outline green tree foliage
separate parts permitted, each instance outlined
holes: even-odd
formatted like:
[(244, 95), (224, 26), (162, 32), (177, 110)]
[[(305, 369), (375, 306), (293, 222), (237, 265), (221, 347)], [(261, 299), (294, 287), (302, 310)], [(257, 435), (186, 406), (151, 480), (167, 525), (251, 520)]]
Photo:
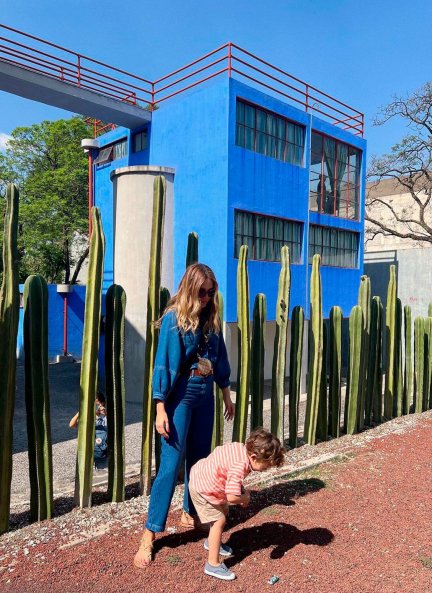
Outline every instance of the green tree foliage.
[(4, 207), (4, 190), (7, 182), (15, 182), (20, 188), (19, 250), (20, 262), (20, 282), (31, 274), (41, 274), (49, 282), (75, 283), (80, 268), (88, 252), (88, 167), (87, 158), (81, 147), (81, 138), (92, 136), (92, 129), (79, 115), (66, 120), (47, 121), (27, 127), (18, 127), (12, 133), (5, 152), (0, 153), (0, 199), (2, 212)]

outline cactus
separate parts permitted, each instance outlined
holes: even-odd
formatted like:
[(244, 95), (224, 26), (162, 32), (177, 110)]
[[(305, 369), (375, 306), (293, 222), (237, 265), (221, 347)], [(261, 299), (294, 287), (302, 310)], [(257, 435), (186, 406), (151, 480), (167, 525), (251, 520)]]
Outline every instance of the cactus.
[(248, 249), (247, 245), (242, 245), (240, 248), (237, 273), (237, 301), (238, 335), (238, 365), (237, 388), (235, 412), (232, 441), (245, 442), (248, 412), (250, 373), (250, 335), (249, 312), (249, 286), (247, 264), (247, 259)]
[(300, 386), (303, 348), (304, 318), (304, 312), (302, 306), (297, 306), (293, 308), (291, 324), (290, 364), (289, 369), (289, 386), (288, 390), (289, 396), (289, 445), (292, 449), (297, 447), (297, 439), (299, 414)]
[(328, 403), (327, 380), (327, 353), (328, 349), (327, 342), (327, 326), (325, 322), (323, 322), (323, 338), (322, 359), (322, 363), (320, 387), (320, 391), (317, 422), (316, 436), (321, 441), (326, 441), (328, 438)]
[(12, 470), (13, 419), (15, 400), (16, 378), (16, 348), (19, 313), (19, 301), (17, 236), (18, 226), (19, 194), (15, 185), (9, 184), (6, 190), (6, 208), (4, 220), (3, 251), (3, 279), (0, 291), (0, 534), (7, 532), (9, 525), (10, 497)]
[(347, 395), (346, 399), (347, 403), (345, 407), (346, 413), (346, 433), (351, 434), (357, 433), (358, 423), (358, 414), (361, 366), (362, 355), (363, 321), (363, 315), (361, 306), (357, 305), (352, 308), (349, 321), (349, 376), (347, 388)]
[(187, 250), (186, 259), (186, 267), (198, 262), (199, 261), (198, 256), (198, 234), (195, 232), (191, 232), (188, 236)]
[(404, 342), (405, 350), (404, 373), (403, 407), (403, 414), (409, 414), (411, 402), (413, 385), (413, 376), (412, 353), (412, 329), (411, 308), (409, 305), (405, 305), (404, 310)]
[(427, 316), (424, 320), (424, 371), (423, 394), (423, 398), (422, 411), (425, 411), (430, 408), (430, 399), (432, 380), (432, 318)]
[(263, 426), (263, 404), (264, 382), (265, 333), (266, 311), (266, 298), (264, 294), (258, 293), (255, 298), (253, 313), (253, 323), (251, 353), (251, 384), (250, 388), (251, 392), (251, 430)]
[(154, 323), (160, 316), (160, 288), (164, 223), (166, 192), (166, 182), (163, 176), (155, 176), (153, 191), (153, 210), (151, 238), (147, 307), (147, 326), (145, 352), (145, 369), (143, 403), (142, 444), (140, 482), (140, 488), (141, 494), (149, 495), (151, 483), (152, 445), (154, 414), (154, 402), (152, 398), (152, 383), (154, 364), (158, 339), (158, 331)]
[(333, 306), (330, 312), (330, 331), (329, 362), (330, 366), (329, 371), (329, 435), (337, 439), (340, 435), (341, 398), (341, 377), (342, 343), (341, 339), (342, 335), (342, 311), (339, 306)]
[[(211, 446), (212, 450), (216, 447), (223, 444), (224, 424), (224, 419), (223, 398), (222, 391), (215, 383), (214, 388), (215, 406), (214, 423), (212, 437), (212, 444)], [(222, 294), (218, 290), (218, 306), (221, 331), (223, 331), (223, 309), (224, 307)]]
[[(170, 293), (168, 289), (164, 287), (160, 287), (159, 310), (159, 316), (162, 317), (165, 310), (170, 299)], [(155, 460), (156, 475), (159, 470), (160, 463), (161, 449), (161, 435), (155, 431), (154, 432)]]
[(104, 251), (105, 242), (99, 209), (94, 207), (91, 212), (92, 220), (92, 232), (90, 240), (90, 249), (85, 306), (80, 383), (80, 399), (77, 454), (77, 465), (75, 489), (75, 501), (81, 508), (91, 506), (91, 500), (95, 431), (95, 400), (97, 391), (98, 371), (98, 359), (102, 294), (102, 286)]
[(370, 379), (368, 383), (368, 389), (372, 392), (368, 398), (372, 403), (372, 418), (375, 423), (380, 423), (382, 420), (382, 409), (383, 405), (382, 388), (382, 330), (383, 308), (380, 297), (374, 296), (372, 300), (371, 307), (370, 342), (368, 372)]
[(393, 406), (396, 395), (395, 390), (396, 386), (395, 367), (396, 328), (396, 302), (397, 290), (395, 265), (390, 265), (390, 277), (387, 294), (386, 313), (386, 368), (385, 381), (384, 404), (384, 416), (387, 421), (393, 417)]
[(27, 278), (24, 288), (24, 323), (25, 379), (25, 396), (27, 419), (28, 449), (30, 486), (30, 515), (32, 520), (39, 521), (51, 518), (53, 507), (53, 484), (52, 451), (48, 373), (48, 289), (45, 280), (40, 276), (33, 276)]
[(105, 352), (106, 393), (108, 436), (108, 497), (111, 502), (123, 502), (125, 494), (125, 394), (124, 371), (124, 342), (126, 294), (121, 286), (114, 284), (109, 287), (106, 296)]
[(430, 302), (428, 306), (428, 317), (432, 317), (432, 302)]
[(369, 394), (368, 385), (368, 378), (367, 374), (368, 368), (369, 341), (370, 335), (370, 305), (371, 293), (370, 278), (364, 274), (361, 278), (358, 297), (358, 305), (362, 307), (363, 319), (362, 357), (361, 364), (360, 385), (359, 389), (358, 426), (359, 430), (364, 429), (366, 408), (368, 413), (366, 419), (366, 424), (369, 425), (370, 421), (370, 413), (371, 403), (366, 401), (367, 394)]
[(276, 315), (275, 319), (276, 323), (272, 372), (271, 409), (271, 432), (283, 442), (284, 438), (285, 383), (285, 377), (288, 321), (290, 292), (290, 267), (289, 250), (286, 245), (281, 248), (281, 269), (279, 277), (277, 301), (276, 304)]
[(403, 384), (402, 361), (402, 307), (401, 300), (397, 297), (396, 302), (395, 331), (395, 356), (394, 367), (395, 389), (395, 395), (393, 407), (393, 417), (400, 417), (403, 412)]
[(423, 396), (424, 374), (424, 333), (425, 335), (424, 320), (422, 317), (417, 317), (414, 322), (414, 409), (415, 413), (419, 413), (423, 411)]
[(322, 361), (323, 327), (322, 304), (322, 295), (320, 269), (320, 255), (316, 254), (313, 257), (311, 280), (310, 285), (310, 305), (311, 309), (310, 318), (309, 362), (306, 411), (304, 430), (304, 437), (306, 442), (311, 445), (315, 444), (317, 418), (319, 402)]

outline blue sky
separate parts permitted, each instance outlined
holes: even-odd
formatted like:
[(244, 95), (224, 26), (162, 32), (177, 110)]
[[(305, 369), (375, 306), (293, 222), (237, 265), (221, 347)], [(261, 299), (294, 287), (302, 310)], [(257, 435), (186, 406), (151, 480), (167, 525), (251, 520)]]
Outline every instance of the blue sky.
[[(77, 0), (38, 0), (0, 0), (0, 22), (150, 79), (155, 79), (187, 63), (228, 41), (233, 42), (364, 112), (366, 117), (366, 134), (369, 156), (387, 151), (406, 131), (399, 121), (381, 128), (372, 127), (372, 121), (378, 110), (396, 95), (404, 95), (416, 89), (432, 78), (431, 65), (430, 25), (432, 18), (432, 3), (426, 0), (326, 0), (217, 0), (157, 0), (131, 0), (96, 2)], [(68, 116), (66, 112), (0, 92), (0, 140), (18, 126)]]

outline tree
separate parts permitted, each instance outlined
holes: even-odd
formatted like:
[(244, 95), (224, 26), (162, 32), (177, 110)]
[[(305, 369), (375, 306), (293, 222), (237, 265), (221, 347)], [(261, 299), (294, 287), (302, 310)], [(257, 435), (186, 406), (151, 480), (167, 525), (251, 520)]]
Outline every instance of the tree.
[(0, 195), (4, 196), (4, 189), (7, 182), (17, 183), (20, 190), (20, 223), (19, 230), (20, 280), (24, 281), (29, 274), (41, 274), (50, 282), (74, 283), (88, 252), (88, 167), (87, 158), (81, 148), (81, 139), (92, 134), (91, 128), (79, 115), (67, 120), (47, 121), (27, 127), (18, 127), (12, 133), (5, 152), (0, 155)]
[(369, 239), (378, 235), (398, 237), (411, 240), (421, 244), (432, 242), (432, 83), (428, 82), (421, 88), (406, 98), (396, 98), (382, 110), (374, 125), (382, 125), (395, 118), (400, 118), (406, 123), (409, 133), (384, 156), (372, 158), (367, 177), (377, 183), (385, 179), (392, 179), (400, 192), (404, 194), (403, 199), (388, 201), (378, 196), (374, 189), (375, 183), (372, 183), (366, 199), (366, 219), (369, 223), (366, 234)]

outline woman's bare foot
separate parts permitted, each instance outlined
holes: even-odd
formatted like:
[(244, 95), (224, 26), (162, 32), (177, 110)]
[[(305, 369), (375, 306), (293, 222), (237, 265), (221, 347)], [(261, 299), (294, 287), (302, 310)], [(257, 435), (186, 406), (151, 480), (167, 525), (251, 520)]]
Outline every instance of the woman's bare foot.
[(155, 537), (155, 533), (147, 529), (146, 529), (142, 537), (141, 541), (140, 546), (134, 558), (134, 566), (141, 569), (145, 568), (152, 562), (153, 558), (152, 551), (153, 553), (153, 544)]

